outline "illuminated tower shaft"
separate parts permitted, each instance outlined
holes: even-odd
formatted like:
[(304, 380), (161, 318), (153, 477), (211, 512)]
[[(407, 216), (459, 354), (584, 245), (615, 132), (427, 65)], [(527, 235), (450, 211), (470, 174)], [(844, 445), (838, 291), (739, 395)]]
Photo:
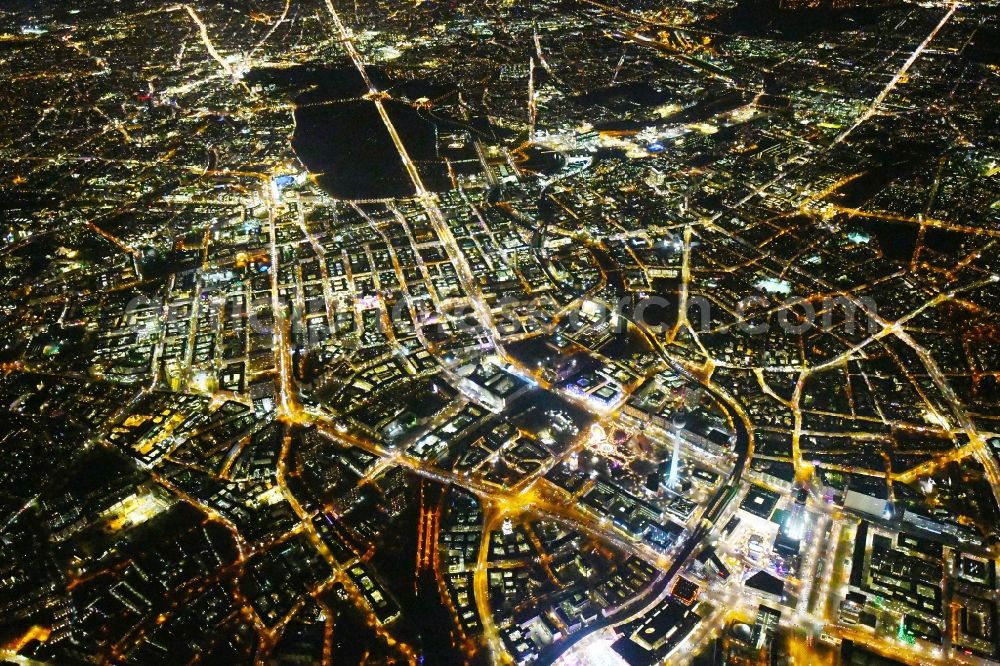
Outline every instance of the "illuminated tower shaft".
[(670, 488), (674, 488), (678, 485), (679, 451), (679, 438), (675, 436), (673, 439), (673, 449), (671, 462), (666, 483)]

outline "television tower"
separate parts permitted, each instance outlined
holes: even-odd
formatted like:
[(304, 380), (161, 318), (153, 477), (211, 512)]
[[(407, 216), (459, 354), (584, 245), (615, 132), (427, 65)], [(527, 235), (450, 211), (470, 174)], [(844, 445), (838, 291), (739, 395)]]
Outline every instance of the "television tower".
[(679, 438), (675, 435), (673, 438), (673, 449), (671, 462), (666, 483), (672, 489), (677, 487), (679, 480)]
[(672, 489), (677, 487), (679, 480), (679, 447), (680, 439), (679, 432), (686, 426), (687, 416), (685, 412), (682, 411), (675, 414), (672, 421), (672, 430), (673, 448), (671, 462), (666, 482), (667, 486)]

